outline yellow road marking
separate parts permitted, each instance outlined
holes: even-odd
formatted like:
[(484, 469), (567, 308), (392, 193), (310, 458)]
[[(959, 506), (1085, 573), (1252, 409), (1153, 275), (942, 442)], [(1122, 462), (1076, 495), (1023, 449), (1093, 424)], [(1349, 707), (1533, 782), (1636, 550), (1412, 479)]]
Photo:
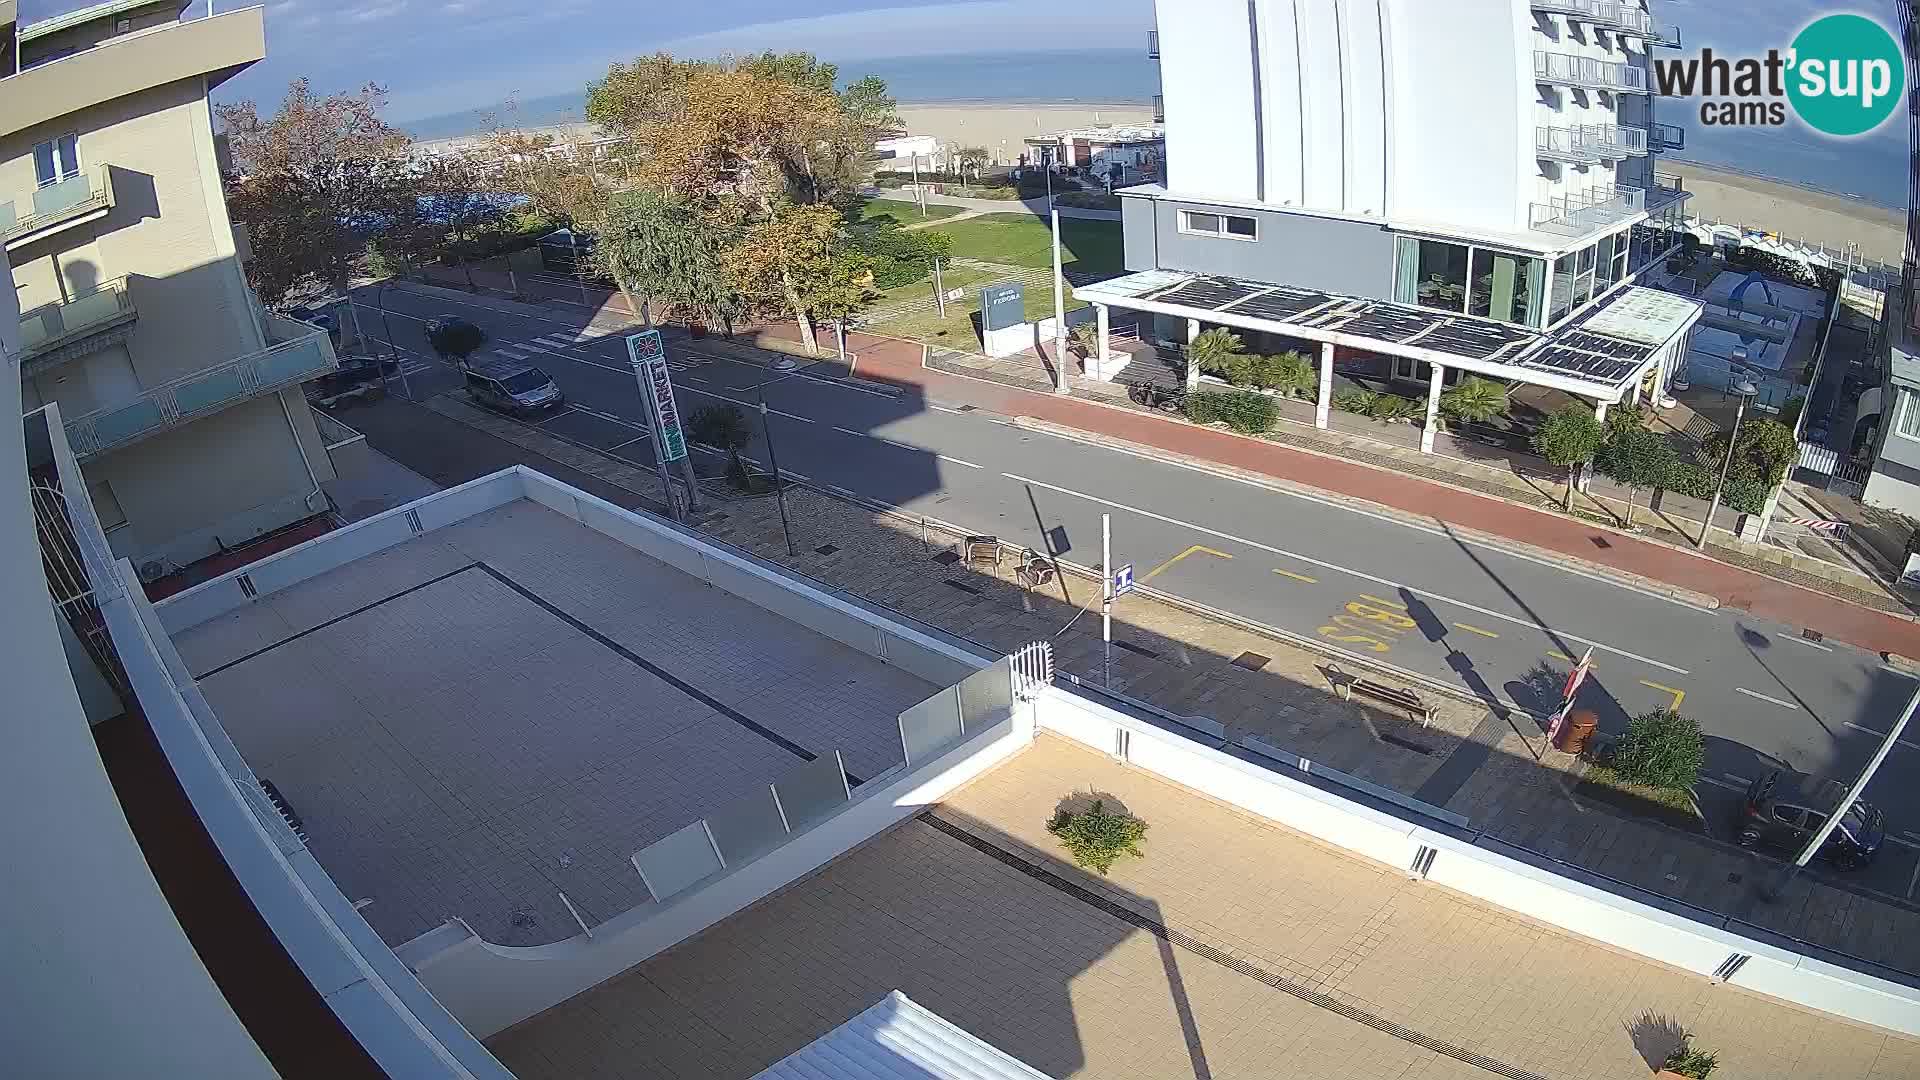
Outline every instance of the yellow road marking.
[(1673, 699), (1669, 708), (1675, 711), (1679, 709), (1685, 695), (1685, 691), (1645, 680), (1639, 680), (1641, 685), (1673, 695)]
[(1312, 577), (1292, 572), (1287, 570), (1275, 568), (1272, 572), (1278, 575), (1295, 580), (1307, 583), (1317, 583), (1317, 579)]
[(1143, 583), (1151, 580), (1158, 575), (1189, 556), (1198, 553), (1203, 553), (1223, 559), (1232, 559), (1233, 555), (1200, 545), (1192, 545), (1164, 562), (1138, 580)]
[(1453, 625), (1457, 628), (1475, 634), (1490, 638), (1499, 638), (1499, 634), (1468, 624), (1455, 622)]
[(1397, 601), (1382, 598), (1367, 594), (1358, 594), (1361, 599), (1403, 610), (1406, 610), (1407, 605)]
[[(1578, 659), (1561, 652), (1553, 650), (1548, 650), (1546, 655), (1552, 658), (1560, 660), (1564, 662), (1575, 664), (1579, 663)], [(1594, 664), (1590, 666), (1592, 670), (1597, 670), (1598, 665)]]

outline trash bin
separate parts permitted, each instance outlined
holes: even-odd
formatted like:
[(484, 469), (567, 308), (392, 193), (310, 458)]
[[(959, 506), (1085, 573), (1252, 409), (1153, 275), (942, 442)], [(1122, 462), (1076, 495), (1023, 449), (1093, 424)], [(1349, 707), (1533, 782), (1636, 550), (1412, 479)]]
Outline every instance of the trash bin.
[(1567, 753), (1577, 755), (1584, 751), (1597, 728), (1598, 720), (1597, 714), (1592, 709), (1575, 709), (1568, 717), (1560, 732), (1559, 749)]

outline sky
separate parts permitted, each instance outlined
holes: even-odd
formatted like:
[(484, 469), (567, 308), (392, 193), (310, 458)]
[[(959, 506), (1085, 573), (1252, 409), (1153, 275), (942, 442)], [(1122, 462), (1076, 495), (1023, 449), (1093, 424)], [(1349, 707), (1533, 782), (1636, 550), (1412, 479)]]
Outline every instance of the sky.
[[(693, 56), (767, 49), (811, 51), (837, 61), (928, 54), (967, 54), (1083, 48), (1141, 49), (1144, 31), (1154, 26), (1153, 0), (1108, 0), (1093, 6), (1045, 0), (989, 0), (957, 3), (917, 0), (696, 0), (267, 0), (269, 57), (219, 90), (218, 99), (255, 98), (265, 111), (276, 104), (288, 80), (306, 74), (320, 90), (348, 89), (371, 80), (389, 89), (388, 119), (401, 122), (502, 102), (581, 90), (613, 61), (662, 50)], [(1655, 17), (1682, 26), (1688, 52), (1710, 44), (1718, 51), (1748, 53), (1786, 44), (1796, 30), (1816, 15), (1854, 9), (1893, 25), (1891, 0), (1737, 0), (1655, 0)], [(83, 6), (87, 0), (20, 0), (21, 17), (35, 19)], [(245, 6), (249, 0), (195, 0), (188, 15)]]

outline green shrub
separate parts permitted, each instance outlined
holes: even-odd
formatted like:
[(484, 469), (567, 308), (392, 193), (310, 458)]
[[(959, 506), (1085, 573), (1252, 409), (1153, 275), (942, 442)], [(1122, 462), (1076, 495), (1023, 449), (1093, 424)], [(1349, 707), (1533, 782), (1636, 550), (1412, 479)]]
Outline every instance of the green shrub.
[(1187, 354), (1191, 362), (1197, 365), (1201, 372), (1234, 381), (1236, 371), (1244, 379), (1245, 367), (1244, 343), (1240, 336), (1223, 327), (1216, 327), (1198, 334), (1187, 347)]
[(1667, 1057), (1662, 1069), (1695, 1080), (1706, 1080), (1717, 1067), (1717, 1055), (1694, 1049), (1691, 1044), (1691, 1035)]
[(1484, 423), (1507, 414), (1509, 407), (1507, 386), (1499, 382), (1474, 376), (1468, 376), (1460, 380), (1456, 386), (1442, 393), (1439, 404), (1442, 414), (1449, 419), (1466, 423)]
[(1145, 857), (1139, 845), (1148, 827), (1146, 823), (1128, 814), (1106, 812), (1103, 800), (1095, 800), (1089, 809), (1078, 814), (1060, 810), (1048, 825), (1048, 831), (1060, 839), (1077, 865), (1095, 870), (1103, 875), (1108, 873), (1112, 864), (1124, 855)]
[(1424, 403), (1408, 397), (1390, 394), (1381, 394), (1375, 396), (1368, 409), (1367, 414), (1374, 419), (1384, 422), (1407, 421), (1419, 416), (1423, 416), (1425, 411)]
[(1290, 396), (1299, 396), (1316, 391), (1318, 383), (1318, 373), (1314, 364), (1298, 352), (1284, 352), (1275, 355), (1249, 357), (1245, 367), (1246, 380), (1251, 385), (1280, 392)]
[(1755, 477), (1749, 476), (1730, 477), (1722, 494), (1723, 504), (1745, 514), (1757, 514), (1761, 512), (1771, 488)]
[(1705, 465), (1695, 462), (1681, 460), (1674, 463), (1660, 487), (1667, 491), (1700, 499), (1710, 499), (1718, 476)]
[(1705, 761), (1704, 736), (1697, 721), (1669, 709), (1660, 709), (1633, 718), (1628, 731), (1614, 746), (1607, 764), (1628, 781), (1652, 787), (1671, 789), (1689, 788), (1696, 783)]
[(1246, 434), (1258, 434), (1272, 430), (1278, 419), (1278, 409), (1275, 400), (1269, 396), (1249, 391), (1204, 391), (1188, 394), (1183, 407), (1184, 414), (1196, 423), (1224, 422), (1235, 431)]
[(1378, 395), (1371, 391), (1358, 387), (1347, 387), (1334, 394), (1332, 401), (1333, 407), (1342, 411), (1365, 415), (1370, 415)]

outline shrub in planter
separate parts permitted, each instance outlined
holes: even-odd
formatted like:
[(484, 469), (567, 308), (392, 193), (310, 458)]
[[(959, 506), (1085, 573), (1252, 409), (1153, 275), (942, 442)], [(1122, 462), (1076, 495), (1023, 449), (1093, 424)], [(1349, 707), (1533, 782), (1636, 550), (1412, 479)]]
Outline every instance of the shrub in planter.
[(1626, 734), (1614, 744), (1607, 764), (1624, 779), (1630, 782), (1658, 788), (1677, 789), (1690, 787), (1697, 781), (1705, 760), (1704, 736), (1697, 721), (1669, 709), (1660, 709), (1633, 718)]
[(1389, 394), (1376, 395), (1366, 414), (1374, 419), (1384, 422), (1394, 422), (1409, 421), (1418, 416), (1424, 415), (1424, 404), (1411, 398)]
[(1121, 856), (1145, 857), (1139, 845), (1147, 828), (1146, 822), (1127, 814), (1105, 811), (1103, 800), (1095, 800), (1087, 810), (1077, 814), (1061, 809), (1048, 825), (1048, 831), (1060, 839), (1077, 865), (1106, 874)]
[(1185, 416), (1197, 423), (1224, 422), (1235, 431), (1246, 434), (1258, 434), (1272, 430), (1278, 419), (1278, 404), (1268, 396), (1248, 391), (1204, 392), (1189, 393), (1183, 406)]
[(1237, 382), (1244, 379), (1244, 343), (1240, 336), (1223, 327), (1217, 327), (1198, 334), (1189, 345), (1187, 352), (1190, 361), (1199, 367), (1201, 372)]
[(1445, 418), (1465, 423), (1484, 423), (1506, 415), (1509, 409), (1508, 389), (1503, 383), (1468, 375), (1452, 388), (1442, 393), (1439, 403), (1440, 410)]
[(1717, 1067), (1717, 1055), (1693, 1048), (1689, 1037), (1668, 1056), (1662, 1067), (1663, 1071), (1696, 1080), (1706, 1080)]
[(1371, 391), (1357, 387), (1349, 387), (1339, 391), (1333, 396), (1332, 403), (1333, 407), (1342, 411), (1365, 415), (1370, 415), (1376, 398), (1380, 396)]
[(1274, 355), (1250, 357), (1247, 366), (1247, 381), (1252, 385), (1293, 396), (1297, 396), (1317, 390), (1318, 380), (1317, 368), (1298, 352), (1284, 352)]
[(1661, 486), (1666, 491), (1702, 499), (1710, 499), (1718, 477), (1709, 469), (1700, 463), (1681, 460), (1675, 463), (1669, 471), (1666, 479)]

